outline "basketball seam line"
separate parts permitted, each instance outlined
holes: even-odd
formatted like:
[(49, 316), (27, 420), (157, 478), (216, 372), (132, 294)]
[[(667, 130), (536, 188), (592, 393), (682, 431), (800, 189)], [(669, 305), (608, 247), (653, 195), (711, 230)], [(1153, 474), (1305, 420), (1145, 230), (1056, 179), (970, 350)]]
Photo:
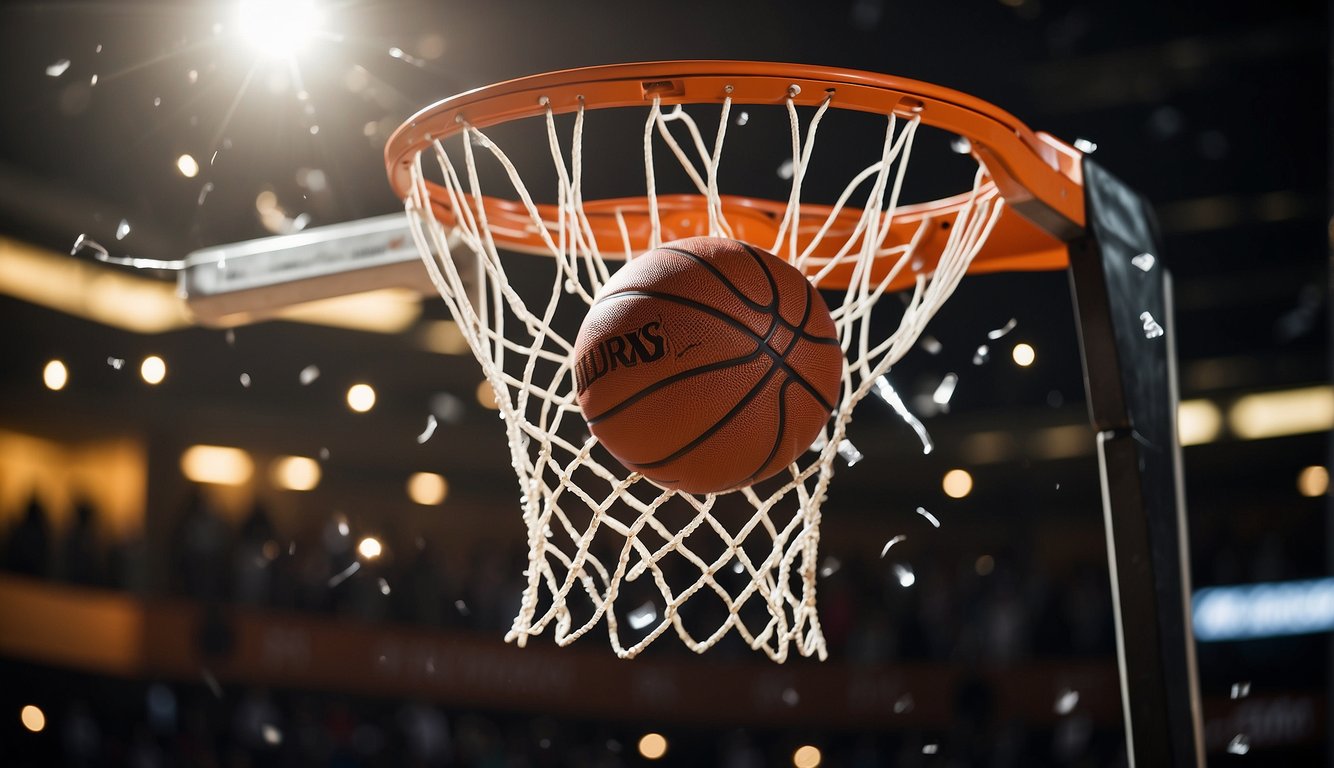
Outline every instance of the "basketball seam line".
[[(767, 311), (776, 307), (780, 299), (775, 281), (766, 269), (764, 271), (771, 290), (771, 301), (766, 304), (761, 304), (748, 297), (725, 276), (715, 265), (711, 264), (701, 256), (688, 250), (672, 247), (664, 247), (660, 249), (684, 256), (691, 259), (714, 275), (733, 295), (752, 309), (758, 311)], [(739, 241), (732, 241), (743, 247), (753, 258), (755, 255), (746, 244)]]
[(754, 472), (747, 478), (744, 484), (749, 485), (753, 483), (758, 475), (773, 461), (785, 434), (786, 400), (786, 393), (789, 386), (793, 383), (793, 379), (787, 378), (780, 386), (778, 397), (778, 407), (777, 430), (769, 453)]
[(607, 410), (593, 417), (584, 419), (590, 426), (614, 415), (623, 409), (666, 386), (690, 377), (737, 365), (741, 365), (753, 361), (764, 353), (763, 348), (758, 348), (753, 352), (741, 357), (737, 357), (699, 366), (653, 382), (648, 386), (633, 394)]
[(771, 366), (749, 392), (734, 405), (728, 412), (724, 414), (712, 425), (691, 441), (668, 456), (652, 462), (627, 462), (636, 467), (652, 468), (669, 463), (689, 452), (700, 444), (714, 436), (721, 429), (728, 425), (733, 417), (741, 411), (748, 404), (755, 399), (780, 368), (776, 364)]
[(767, 354), (774, 360), (775, 364), (786, 372), (814, 397), (823, 407), (832, 412), (833, 408), (815, 388), (787, 364), (785, 358), (767, 345), (767, 340), (727, 314), (705, 304), (672, 294), (641, 290), (627, 290), (602, 298), (608, 300), (625, 297), (642, 297), (657, 298), (684, 305), (713, 316), (721, 320), (726, 324), (748, 336), (760, 346), (760, 352)]

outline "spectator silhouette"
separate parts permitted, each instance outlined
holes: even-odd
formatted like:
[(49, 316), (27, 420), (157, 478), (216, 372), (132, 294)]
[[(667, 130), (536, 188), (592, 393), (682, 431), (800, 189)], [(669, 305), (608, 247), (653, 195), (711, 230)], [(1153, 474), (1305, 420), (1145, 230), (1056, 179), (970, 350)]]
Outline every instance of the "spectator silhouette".
[(179, 585), (186, 595), (208, 601), (224, 600), (227, 595), (228, 556), (230, 532), (227, 525), (217, 514), (201, 488), (195, 486), (188, 496), (172, 542), (175, 572), (180, 580)]
[(101, 552), (98, 543), (94, 508), (85, 500), (80, 500), (75, 504), (74, 517), (62, 542), (62, 562), (64, 579), (73, 584), (85, 586), (102, 586), (105, 580)]
[(30, 498), (22, 520), (12, 529), (6, 550), (4, 563), (7, 569), (16, 573), (37, 577), (44, 577), (50, 574), (51, 543), (50, 528), (45, 509), (35, 495)]

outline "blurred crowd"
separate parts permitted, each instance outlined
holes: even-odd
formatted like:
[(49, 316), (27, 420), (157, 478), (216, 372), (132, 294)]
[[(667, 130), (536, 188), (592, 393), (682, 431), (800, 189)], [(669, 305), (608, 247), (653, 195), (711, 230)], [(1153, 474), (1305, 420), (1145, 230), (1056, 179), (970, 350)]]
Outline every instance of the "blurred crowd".
[[(5, 570), (80, 585), (190, 598), (212, 604), (232, 604), (355, 618), (367, 622), (395, 622), (423, 627), (474, 630), (499, 636), (509, 629), (521, 600), (526, 565), (522, 542), (469, 547), (467, 551), (448, 551), (422, 534), (410, 534), (400, 541), (365, 540), (342, 515), (327, 516), (290, 537), (280, 536), (267, 509), (258, 503), (236, 524), (229, 523), (198, 488), (184, 502), (161, 551), (152, 552), (138, 539), (105, 544), (93, 507), (80, 502), (65, 529), (56, 534), (36, 499), (6, 534), (3, 563)], [(935, 562), (921, 563), (905, 584), (905, 572), (883, 560), (824, 560), (819, 588), (821, 619), (831, 653), (857, 663), (882, 663), (905, 660), (1000, 662), (1059, 657), (1108, 657), (1114, 652), (1107, 570), (1090, 564), (1055, 577), (1036, 558), (989, 557), (970, 568)], [(658, 643), (653, 652), (669, 653), (680, 644)], [(719, 653), (746, 652), (735, 643), (725, 643)]]

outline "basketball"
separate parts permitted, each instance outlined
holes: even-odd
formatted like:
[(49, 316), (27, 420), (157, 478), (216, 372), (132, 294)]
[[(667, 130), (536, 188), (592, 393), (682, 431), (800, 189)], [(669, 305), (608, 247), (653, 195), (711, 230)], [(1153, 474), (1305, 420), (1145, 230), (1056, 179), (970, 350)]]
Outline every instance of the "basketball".
[(613, 275), (583, 321), (573, 354), (577, 400), (591, 432), (619, 462), (663, 487), (700, 495), (745, 487), (775, 475), (811, 445), (828, 420), (839, 392), (844, 362), (832, 318), (821, 296), (798, 270), (772, 254), (742, 242), (710, 237), (696, 237), (669, 242), (632, 260)]

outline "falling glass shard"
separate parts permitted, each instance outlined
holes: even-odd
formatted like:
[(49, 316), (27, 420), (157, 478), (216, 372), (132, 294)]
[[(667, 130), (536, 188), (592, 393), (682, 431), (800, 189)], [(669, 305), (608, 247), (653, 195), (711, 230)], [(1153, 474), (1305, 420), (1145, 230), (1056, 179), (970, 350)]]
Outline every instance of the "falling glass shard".
[(853, 466), (865, 458), (863, 454), (847, 439), (842, 439), (837, 448), (838, 453), (845, 461), (849, 467)]
[(915, 708), (915, 703), (911, 694), (905, 693), (894, 702), (893, 708), (894, 714), (903, 714), (911, 711)]
[(279, 729), (271, 724), (265, 724), (261, 726), (261, 734), (265, 743), (271, 746), (276, 746), (281, 744), (283, 738), (282, 733)]
[(989, 331), (987, 335), (988, 339), (993, 340), (1000, 339), (1012, 331), (1017, 326), (1017, 318), (1011, 318), (1005, 325), (999, 328)]
[(201, 676), (205, 684), (216, 699), (222, 699), (222, 689), (215, 675), (207, 667), (201, 667)]
[(1143, 252), (1132, 258), (1131, 261), (1132, 265), (1145, 272), (1149, 272), (1154, 266), (1156, 261), (1153, 255), (1147, 252)]
[(973, 357), (972, 362), (976, 367), (982, 365), (988, 361), (990, 356), (990, 348), (985, 344), (978, 347)]
[(647, 602), (627, 614), (627, 621), (631, 628), (637, 630), (641, 630), (649, 626), (657, 620), (657, 614), (655, 606), (651, 603)]
[(827, 556), (822, 563), (819, 570), (819, 575), (824, 578), (831, 576), (841, 568), (841, 561), (832, 556)]
[(743, 126), (747, 124), (749, 120), (749, 113), (745, 111), (741, 111), (738, 115), (735, 122), (737, 126)]
[(1084, 153), (1090, 154), (1096, 151), (1098, 146), (1096, 143), (1086, 139), (1078, 138), (1073, 143), (1074, 147)]
[(239, 377), (240, 384), (245, 388), (249, 388), (251, 384), (251, 376), (247, 373), (241, 373)]
[(877, 395), (894, 409), (901, 418), (913, 428), (922, 444), (924, 454), (929, 454), (933, 449), (933, 443), (926, 429), (920, 420), (908, 410), (906, 405), (885, 375), (877, 377), (874, 383), (874, 388)]
[(745, 569), (744, 565), (739, 559), (734, 561), (731, 568), (732, 572), (739, 575), (743, 573)]
[(952, 372), (945, 375), (933, 394), (931, 399), (937, 404), (943, 406), (948, 405), (954, 393), (958, 380), (958, 375)]
[(1054, 705), (1054, 712), (1059, 715), (1067, 715), (1073, 711), (1079, 700), (1079, 692), (1071, 689), (1064, 689), (1058, 696)]
[(938, 744), (932, 743), (923, 745), (922, 750), (922, 754), (936, 754), (938, 751)]
[(91, 251), (94, 257), (104, 260), (109, 257), (108, 251), (101, 245), (84, 234), (80, 234), (76, 239), (71, 247), (70, 256), (77, 256), (86, 250)]
[(115, 370), (121, 370), (124, 366), (126, 362), (124, 358), (108, 357), (107, 360), (107, 364)]
[(956, 135), (950, 139), (950, 147), (953, 152), (960, 154), (969, 154), (971, 151), (971, 142), (966, 136)]
[(794, 174), (794, 164), (792, 159), (788, 158), (781, 163), (777, 170), (777, 174), (781, 180), (789, 180), (793, 178)]
[(331, 589), (336, 587), (345, 581), (359, 570), (361, 566), (360, 561), (353, 561), (347, 568), (330, 578), (327, 586)]
[(1234, 683), (1231, 688), (1230, 699), (1240, 699), (1249, 696), (1251, 684), (1248, 680), (1243, 682)]
[(122, 219), (119, 223), (115, 232), (115, 238), (118, 240), (123, 240), (131, 231), (131, 226), (127, 219)]
[(454, 606), (461, 616), (466, 616), (470, 615), (470, 609), (462, 599), (454, 601)]
[(895, 564), (894, 569), (896, 577), (901, 586), (905, 588), (910, 587), (915, 583), (915, 575), (910, 566), (899, 564)]
[(1250, 742), (1248, 736), (1244, 734), (1238, 734), (1231, 739), (1227, 746), (1227, 752), (1231, 754), (1242, 755), (1247, 754), (1250, 749)]
[(943, 347), (940, 341), (933, 336), (927, 335), (922, 335), (919, 340), (919, 344), (925, 352), (931, 355), (938, 355)]
[(317, 366), (312, 364), (305, 367), (299, 372), (299, 381), (302, 386), (306, 386), (312, 383), (320, 377), (320, 370)]
[(880, 555), (882, 559), (886, 556), (889, 551), (893, 546), (902, 541), (906, 540), (906, 535), (896, 535), (888, 541), (886, 543), (882, 548)]
[(381, 594), (387, 596), (391, 594), (391, 588), (390, 586), (385, 578), (380, 578), (378, 581), (379, 590)]
[(1143, 330), (1147, 339), (1152, 339), (1162, 337), (1165, 332), (1163, 328), (1152, 316), (1150, 312), (1146, 311), (1140, 314), (1139, 318), (1143, 324)]
[(213, 182), (206, 182), (202, 187), (197, 199), (197, 206), (202, 206), (209, 193), (215, 188)]
[(916, 507), (916, 512), (927, 520), (936, 528), (940, 528), (939, 520), (931, 513), (921, 506)]
[(416, 439), (419, 444), (423, 444), (431, 439), (437, 427), (437, 421), (435, 415), (428, 415), (426, 425), (424, 431), (418, 435)]
[(61, 59), (46, 67), (45, 72), (49, 77), (59, 77), (64, 74), (66, 70), (70, 67), (71, 63), (70, 59)]
[(800, 697), (797, 691), (792, 688), (785, 688), (781, 695), (782, 700), (784, 704), (790, 707), (795, 707), (800, 701)]

